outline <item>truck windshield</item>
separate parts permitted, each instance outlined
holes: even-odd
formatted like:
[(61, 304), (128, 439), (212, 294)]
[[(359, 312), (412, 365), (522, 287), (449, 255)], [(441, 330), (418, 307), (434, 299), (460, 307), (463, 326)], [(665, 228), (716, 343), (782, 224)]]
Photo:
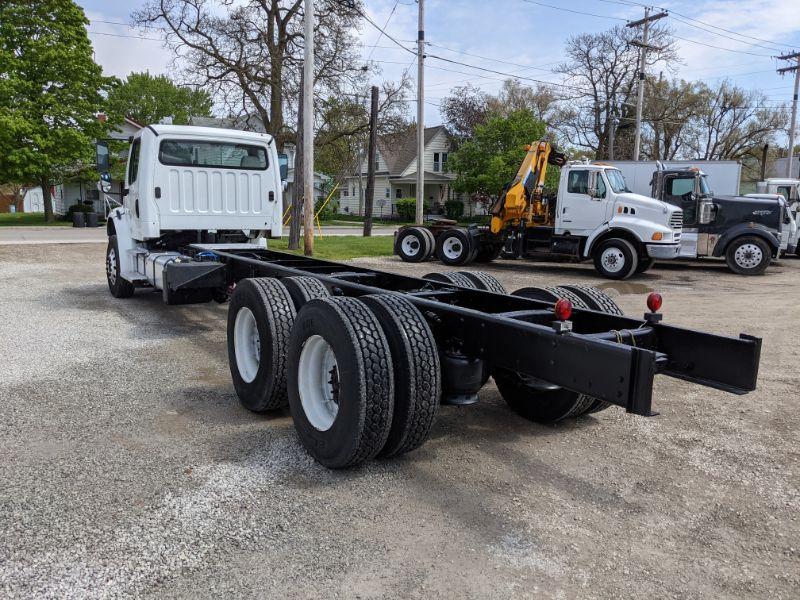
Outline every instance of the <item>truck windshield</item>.
[(605, 171), (611, 187), (615, 193), (630, 192), (623, 175), (619, 170), (613, 169), (609, 169)]
[(160, 143), (159, 154), (159, 161), (165, 165), (240, 169), (249, 170), (266, 170), (268, 165), (265, 147), (235, 143), (186, 140), (165, 140)]

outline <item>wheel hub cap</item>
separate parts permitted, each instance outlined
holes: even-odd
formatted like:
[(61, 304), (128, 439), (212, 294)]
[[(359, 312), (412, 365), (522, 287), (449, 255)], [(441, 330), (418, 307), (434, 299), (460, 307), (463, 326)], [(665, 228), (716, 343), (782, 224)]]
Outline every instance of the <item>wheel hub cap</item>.
[(260, 363), (260, 338), (255, 317), (251, 310), (246, 307), (242, 307), (237, 314), (234, 326), (234, 346), (237, 368), (241, 377), (246, 383), (250, 383), (256, 378)]
[(618, 248), (607, 248), (601, 255), (601, 262), (604, 268), (608, 271), (614, 273), (620, 272), (625, 266), (625, 257), (622, 251)]
[(740, 246), (736, 249), (734, 256), (736, 264), (743, 268), (750, 269), (759, 265), (763, 259), (763, 254), (761, 250), (757, 245), (748, 243)]
[(405, 255), (410, 256), (416, 256), (420, 249), (420, 242), (413, 236), (409, 235), (402, 240), (401, 246), (403, 251)]
[(339, 411), (340, 387), (339, 368), (335, 353), (323, 336), (313, 335), (306, 340), (301, 351), (298, 367), (298, 389), (303, 410), (310, 424), (319, 431), (326, 431), (331, 428)]
[(453, 260), (458, 259), (461, 255), (463, 251), (463, 246), (460, 240), (454, 237), (450, 237), (445, 240), (442, 247), (444, 253), (447, 258)]

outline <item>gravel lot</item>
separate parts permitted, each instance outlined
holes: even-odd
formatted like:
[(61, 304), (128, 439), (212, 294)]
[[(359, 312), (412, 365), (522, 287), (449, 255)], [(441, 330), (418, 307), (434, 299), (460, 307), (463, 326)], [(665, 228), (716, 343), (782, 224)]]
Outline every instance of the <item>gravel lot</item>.
[[(800, 480), (798, 430), (800, 260), (785, 260), (762, 277), (739, 278), (717, 263), (664, 266), (631, 283), (602, 283), (586, 265), (500, 263), (489, 269), (508, 287), (583, 281), (608, 286), (626, 312), (641, 314), (648, 289), (664, 292), (667, 322), (735, 335), (742, 331), (765, 338), (758, 391), (743, 398), (661, 377), (653, 396), (658, 418), (634, 417), (613, 409), (556, 427), (537, 426), (512, 415), (490, 382), (482, 391), (480, 404), (464, 408), (444, 407), (428, 444), (402, 459), (372, 463), (349, 472), (328, 472), (301, 450), (288, 414), (259, 417), (239, 407), (230, 383), (225, 346), (225, 306), (166, 307), (153, 293), (115, 301), (106, 288), (101, 244), (0, 247), (0, 568), (0, 595), (7, 597), (286, 597), (399, 598), (457, 597), (800, 598)], [(441, 267), (435, 264), (410, 267), (392, 258), (356, 262), (421, 274)]]

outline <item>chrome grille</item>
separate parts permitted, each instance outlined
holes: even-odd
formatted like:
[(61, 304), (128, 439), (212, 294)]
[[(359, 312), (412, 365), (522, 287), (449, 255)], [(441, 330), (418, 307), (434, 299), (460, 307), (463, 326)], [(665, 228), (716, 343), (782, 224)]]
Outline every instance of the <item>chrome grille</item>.
[(673, 230), (673, 239), (675, 242), (679, 242), (681, 237), (683, 221), (683, 214), (681, 210), (673, 212), (670, 218), (668, 226)]

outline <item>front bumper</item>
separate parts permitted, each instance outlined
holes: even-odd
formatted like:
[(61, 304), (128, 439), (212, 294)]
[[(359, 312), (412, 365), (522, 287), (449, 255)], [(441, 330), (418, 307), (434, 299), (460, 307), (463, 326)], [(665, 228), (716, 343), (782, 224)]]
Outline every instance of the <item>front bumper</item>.
[(681, 250), (679, 242), (674, 244), (646, 244), (648, 256), (652, 258), (665, 260), (677, 258)]

